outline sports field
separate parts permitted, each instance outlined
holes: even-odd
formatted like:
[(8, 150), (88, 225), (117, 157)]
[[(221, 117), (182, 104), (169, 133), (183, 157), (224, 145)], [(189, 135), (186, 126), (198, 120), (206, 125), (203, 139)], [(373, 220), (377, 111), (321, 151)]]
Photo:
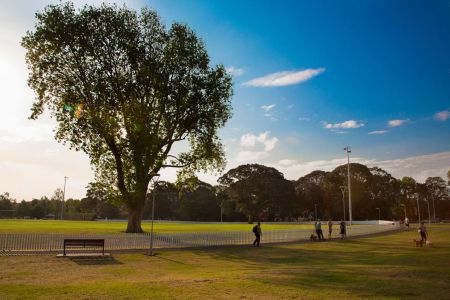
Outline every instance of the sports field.
[[(127, 221), (71, 221), (49, 220), (17, 220), (13, 219), (5, 220), (0, 220), (0, 233), (114, 233), (125, 232), (127, 225)], [(226, 223), (188, 223), (166, 222), (154, 222), (154, 228), (155, 232), (166, 233), (182, 232), (241, 231), (250, 231), (254, 225), (250, 224)], [(263, 224), (263, 230), (288, 229), (313, 229), (313, 225), (287, 224)], [(150, 222), (143, 222), (142, 227), (144, 231), (149, 232), (151, 224)]]
[(412, 241), (418, 235), (416, 230), (374, 237), (342, 241), (320, 242), (254, 247), (213, 248), (200, 250), (170, 251), (160, 253), (155, 257), (149, 257), (140, 253), (114, 254), (112, 259), (74, 259), (45, 256), (0, 257), (0, 299), (43, 299), (47, 298), (62, 299), (450, 299), (450, 225), (435, 225), (430, 228), (430, 238), (434, 243), (432, 247), (416, 248)]

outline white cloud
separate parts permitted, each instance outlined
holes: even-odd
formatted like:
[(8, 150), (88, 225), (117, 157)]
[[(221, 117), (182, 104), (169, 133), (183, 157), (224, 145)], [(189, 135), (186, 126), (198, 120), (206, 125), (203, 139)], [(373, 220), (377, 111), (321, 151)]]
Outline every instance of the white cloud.
[(283, 160), (278, 161), (278, 165), (279, 164), (283, 166), (289, 166), (295, 164), (296, 162), (295, 160), (285, 159)]
[(323, 121), (322, 123), (325, 128), (330, 129), (352, 129), (362, 127), (365, 125), (364, 123), (353, 120), (349, 120), (341, 123), (337, 123), (333, 124)]
[(241, 162), (242, 164), (242, 162), (246, 163), (247, 162), (258, 161), (264, 159), (269, 156), (269, 153), (264, 151), (240, 151), (237, 156), (236, 161)]
[(260, 134), (257, 138), (258, 142), (262, 143), (264, 146), (264, 150), (267, 151), (272, 151), (275, 147), (278, 142), (278, 138), (274, 137), (270, 138), (269, 137), (270, 132), (266, 131), (266, 132)]
[(285, 86), (297, 84), (304, 82), (324, 72), (326, 68), (319, 68), (317, 69), (308, 69), (300, 71), (285, 71), (269, 74), (265, 76), (253, 79), (242, 84), (246, 86), (261, 87), (272, 87)]
[(226, 72), (233, 76), (240, 76), (244, 74), (245, 70), (242, 68), (237, 68), (233, 66), (226, 68)]
[(445, 121), (449, 119), (450, 117), (450, 111), (448, 110), (443, 110), (445, 111), (441, 111), (436, 113), (435, 112), (434, 119), (441, 121)]
[[(405, 176), (411, 176), (419, 182), (423, 182), (429, 177), (439, 176), (445, 179), (450, 165), (450, 151), (427, 155), (423, 155), (396, 159), (388, 160), (369, 159), (361, 157), (350, 157), (350, 163), (360, 163), (372, 167), (377, 166), (385, 170), (396, 178), (400, 179)], [(295, 180), (316, 170), (331, 171), (340, 165), (347, 164), (347, 158), (338, 158), (329, 160), (319, 160), (300, 163), (286, 164), (291, 160), (281, 160), (273, 166), (282, 172), (287, 179)]]
[(386, 133), (389, 131), (383, 130), (380, 130), (376, 131), (372, 131), (367, 134), (371, 135), (381, 135)]
[(251, 147), (255, 145), (257, 137), (254, 135), (249, 133), (242, 135), (240, 141), (240, 145), (246, 147)]
[(257, 142), (263, 145), (266, 152), (271, 151), (274, 149), (279, 140), (275, 137), (270, 138), (269, 136), (270, 132), (266, 130), (266, 132), (261, 133), (257, 136), (253, 134), (249, 133), (243, 135), (240, 140), (240, 145), (246, 147), (251, 147), (255, 146)]
[(389, 120), (388, 123), (389, 127), (396, 127), (401, 126), (405, 124), (410, 120), (406, 119), (395, 119), (393, 120)]
[(266, 112), (268, 112), (272, 110), (276, 105), (275, 104), (271, 104), (269, 105), (265, 105), (261, 106), (261, 110), (262, 109)]

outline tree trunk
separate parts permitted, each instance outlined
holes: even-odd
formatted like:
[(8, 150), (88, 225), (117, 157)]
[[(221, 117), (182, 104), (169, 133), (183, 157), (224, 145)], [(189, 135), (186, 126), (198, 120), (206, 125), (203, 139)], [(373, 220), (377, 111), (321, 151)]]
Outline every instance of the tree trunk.
[(138, 206), (138, 207), (133, 209), (129, 208), (128, 213), (128, 223), (126, 232), (129, 233), (143, 233), (143, 231), (141, 225), (143, 210), (142, 206)]

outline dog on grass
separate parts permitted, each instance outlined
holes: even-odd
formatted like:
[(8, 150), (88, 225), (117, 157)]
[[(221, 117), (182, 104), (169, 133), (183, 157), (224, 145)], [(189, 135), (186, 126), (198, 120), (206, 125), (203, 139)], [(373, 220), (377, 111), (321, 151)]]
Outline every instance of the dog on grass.
[(312, 241), (316, 241), (317, 240), (317, 236), (313, 234), (311, 234), (310, 239)]
[(413, 242), (414, 241), (416, 247), (420, 247), (418, 246), (422, 247), (423, 245), (423, 241), (421, 240), (415, 240), (414, 238)]
[(433, 245), (433, 243), (429, 240), (427, 240), (425, 244), (427, 244), (425, 245), (429, 247)]

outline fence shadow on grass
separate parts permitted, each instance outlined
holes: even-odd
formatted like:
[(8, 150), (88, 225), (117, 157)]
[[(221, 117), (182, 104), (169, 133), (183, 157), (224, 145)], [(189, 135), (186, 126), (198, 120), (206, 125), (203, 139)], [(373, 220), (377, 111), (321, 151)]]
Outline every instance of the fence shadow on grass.
[(111, 256), (93, 256), (89, 257), (89, 256), (84, 257), (80, 256), (81, 257), (71, 257), (70, 260), (75, 263), (79, 265), (113, 265), (124, 264), (113, 257)]

